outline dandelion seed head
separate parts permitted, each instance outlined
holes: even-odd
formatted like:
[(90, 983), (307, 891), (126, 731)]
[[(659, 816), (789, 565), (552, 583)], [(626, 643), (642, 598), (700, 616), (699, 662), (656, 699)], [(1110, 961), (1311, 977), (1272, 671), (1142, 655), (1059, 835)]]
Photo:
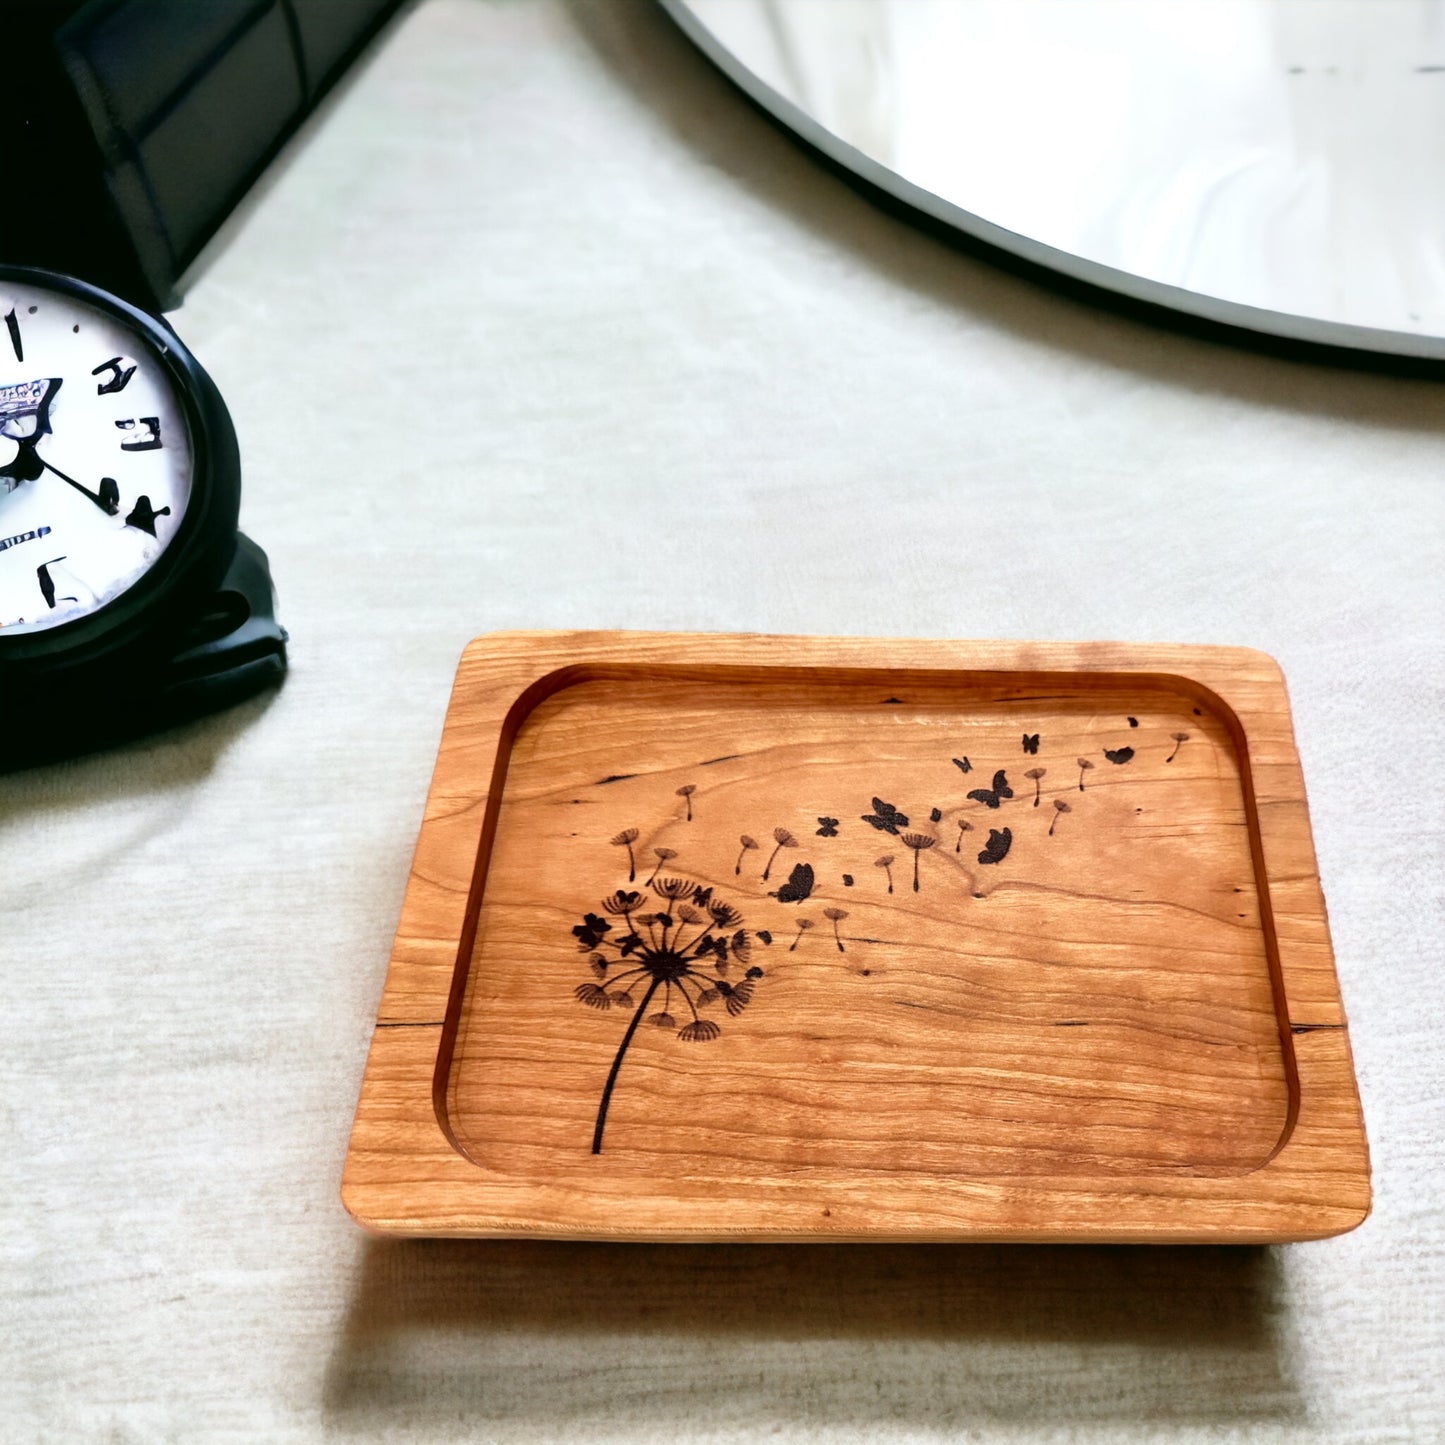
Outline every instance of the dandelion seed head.
[(702, 922), (706, 916), (688, 904), (681, 904), (677, 910), (678, 915), (685, 924), (696, 924)]
[(635, 828), (626, 828), (610, 840), (612, 846), (623, 846), (634, 842), (639, 836), (639, 830)]
[(1063, 813), (1067, 813), (1071, 811), (1071, 806), (1065, 801), (1061, 799), (1055, 799), (1053, 805), (1058, 812)]
[(780, 847), (790, 848), (798, 846), (797, 840), (791, 832), (784, 828), (774, 828), (772, 836)]
[(1188, 732), (1178, 731), (1170, 734), (1171, 738), (1176, 741), (1181, 743), (1190, 739), (1190, 735)]
[(710, 1020), (697, 1020), (680, 1029), (677, 1036), (681, 1040), (691, 1042), (709, 1042), (716, 1039), (721, 1034), (721, 1029), (718, 1024)]
[(1025, 776), (1031, 780), (1037, 780), (1046, 775), (1047, 769), (1043, 767), (1037, 767), (1026, 770)]
[(605, 991), (597, 985), (584, 983), (574, 990), (574, 997), (580, 1002), (587, 1006), (604, 1011), (608, 1010), (611, 1006), (611, 1000)]
[(640, 906), (643, 901), (643, 895), (639, 892), (624, 890), (619, 890), (601, 901), (601, 905), (606, 912), (615, 915), (628, 913)]
[(901, 842), (907, 847), (913, 850), (925, 850), (934, 846), (937, 840), (932, 836), (915, 833), (905, 833), (901, 835)]
[(709, 905), (709, 912), (714, 922), (720, 927), (729, 928), (734, 926), (741, 921), (742, 915), (736, 908), (722, 901), (716, 901)]
[(696, 785), (692, 784), (685, 784), (675, 790), (675, 796), (688, 797), (695, 793), (696, 789)]
[(694, 885), (687, 879), (670, 877), (655, 879), (651, 886), (658, 895), (673, 900), (685, 899), (690, 896)]
[(877, 859), (874, 866), (881, 868), (889, 868), (895, 860), (894, 856), (885, 854)]
[(1084, 770), (1092, 770), (1095, 766), (1088, 758), (1080, 757), (1076, 759), (1078, 767)]
[(824, 917), (832, 921), (837, 922), (847, 918), (849, 915), (847, 911), (836, 907), (831, 907), (823, 909)]
[(754, 839), (747, 835), (740, 835), (740, 844), (744, 850), (755, 850), (760, 846)]
[(796, 920), (797, 926), (800, 931), (806, 931), (810, 929), (814, 926), (814, 921), (807, 918), (800, 918)]
[(666, 1012), (661, 1012), (651, 1016), (647, 1021), (658, 1028), (675, 1028), (677, 1022), (674, 1016)]

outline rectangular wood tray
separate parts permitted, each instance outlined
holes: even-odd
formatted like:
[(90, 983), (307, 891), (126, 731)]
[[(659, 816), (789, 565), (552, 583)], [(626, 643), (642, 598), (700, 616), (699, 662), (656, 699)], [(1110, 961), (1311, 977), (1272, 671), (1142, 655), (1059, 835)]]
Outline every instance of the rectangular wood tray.
[(366, 1227), (389, 1234), (668, 1240), (1284, 1241), (1328, 1236), (1357, 1226), (1370, 1210), (1368, 1155), (1283, 678), (1271, 658), (1248, 649), (1100, 644), (974, 643), (643, 633), (508, 633), (474, 640), (459, 666), (364, 1078), (341, 1189), (346, 1207)]

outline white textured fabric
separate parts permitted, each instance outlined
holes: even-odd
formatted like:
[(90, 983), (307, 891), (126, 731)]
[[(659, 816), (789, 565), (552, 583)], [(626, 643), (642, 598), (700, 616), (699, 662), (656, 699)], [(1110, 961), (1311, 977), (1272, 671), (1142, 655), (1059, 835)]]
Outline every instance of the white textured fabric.
[[(296, 144), (207, 260), (175, 322), (230, 401), (247, 467), (243, 524), (270, 552), (292, 641), (293, 675), (276, 699), (107, 755), (0, 780), (0, 929), (8, 1002), (0, 1018), (0, 1437), (8, 1440), (999, 1441), (1427, 1441), (1445, 1438), (1445, 1283), (1441, 787), (1445, 393), (1438, 384), (1293, 364), (1184, 338), (1088, 309), (941, 246), (878, 212), (816, 167), (739, 100), (646, 4), (429, 2), (409, 13)], [(1349, 1237), (1285, 1249), (676, 1248), (372, 1242), (350, 1225), (336, 1193), (350, 1118), (454, 664), (472, 634), (512, 626), (606, 626), (967, 637), (1134, 639), (1251, 644), (1277, 655), (1288, 675), (1376, 1168), (1376, 1213)]]

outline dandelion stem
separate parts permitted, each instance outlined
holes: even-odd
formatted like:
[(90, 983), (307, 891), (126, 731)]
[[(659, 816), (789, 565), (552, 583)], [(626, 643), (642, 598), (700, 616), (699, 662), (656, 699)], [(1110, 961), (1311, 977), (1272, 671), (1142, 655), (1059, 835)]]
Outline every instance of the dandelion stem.
[(919, 860), (921, 849), (913, 849), (914, 860), (913, 875), (913, 891), (918, 892), (920, 888), (918, 871), (919, 867)]
[(746, 854), (749, 850), (745, 845), (740, 852), (735, 867), (735, 876), (739, 876), (741, 871), (741, 863)]
[(846, 951), (842, 943), (839, 931), (839, 920), (834, 919), (835, 940), (837, 944), (838, 950), (841, 954)]
[(772, 852), (761, 878), (765, 881), (769, 880), (771, 865), (777, 855), (784, 845), (780, 841)]
[(630, 841), (626, 843), (629, 859), (629, 882), (635, 882), (635, 859)]
[(592, 1147), (593, 1154), (600, 1154), (604, 1129), (611, 1096), (625, 1054), (661, 980), (654, 977), (638, 1007), (633, 1014), (613, 1062), (602, 1094), (595, 1126)]

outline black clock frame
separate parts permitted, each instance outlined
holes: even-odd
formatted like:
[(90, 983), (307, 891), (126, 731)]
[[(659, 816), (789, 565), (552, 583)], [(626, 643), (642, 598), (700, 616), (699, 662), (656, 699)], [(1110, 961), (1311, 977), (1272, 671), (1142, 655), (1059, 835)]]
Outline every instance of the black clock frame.
[(124, 592), (90, 614), (42, 631), (0, 635), (0, 674), (35, 677), (99, 663), (111, 657), (163, 649), (183, 633), (203, 599), (219, 585), (235, 551), (241, 484), (239, 450), (231, 418), (213, 381), (166, 322), (80, 279), (30, 267), (0, 265), (0, 281), (62, 293), (109, 315), (130, 329), (167, 374), (180, 403), (189, 435), (192, 460), (191, 494), (177, 532), (149, 570)]
[(88, 615), (40, 631), (0, 635), (0, 770), (88, 751), (240, 701), (285, 676), (287, 635), (274, 617), (274, 597), (265, 553), (237, 530), (241, 484), (239, 449), (231, 418), (215, 384), (165, 320), (79, 278), (34, 267), (0, 264), (0, 280), (63, 294), (109, 315), (135, 333), (138, 346), (163, 368), (175, 391), (189, 435), (192, 460), (191, 494), (175, 535), (149, 570), (127, 589)]

